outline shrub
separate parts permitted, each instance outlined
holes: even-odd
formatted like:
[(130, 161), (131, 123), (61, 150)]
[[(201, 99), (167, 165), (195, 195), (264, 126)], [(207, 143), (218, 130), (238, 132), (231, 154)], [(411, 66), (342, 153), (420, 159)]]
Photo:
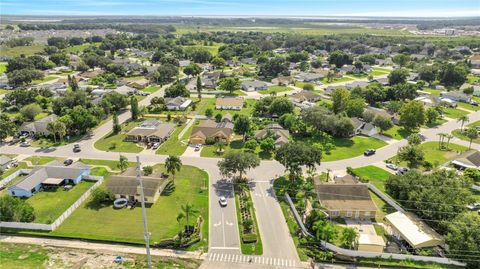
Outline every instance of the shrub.
[(104, 202), (108, 201), (112, 201), (114, 198), (114, 196), (112, 192), (104, 187), (98, 187), (92, 191), (92, 201), (98, 204), (104, 203)]
[(24, 200), (19, 198), (8, 195), (3, 195), (5, 196), (0, 197), (0, 221), (4, 221), (27, 222), (31, 222), (35, 219), (35, 215), (34, 208)]
[(242, 239), (243, 243), (249, 244), (247, 243), (256, 243), (258, 239), (257, 236), (258, 235), (254, 233), (251, 233), (247, 234), (243, 234)]
[(205, 143), (207, 145), (211, 145), (215, 144), (215, 139), (211, 137), (207, 137), (209, 138), (206, 138)]

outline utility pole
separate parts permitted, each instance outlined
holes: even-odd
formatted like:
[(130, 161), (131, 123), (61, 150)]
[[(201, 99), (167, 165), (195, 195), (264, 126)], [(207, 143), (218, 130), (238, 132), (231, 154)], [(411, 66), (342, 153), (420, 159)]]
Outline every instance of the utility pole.
[(137, 164), (136, 175), (139, 182), (140, 187), (141, 199), (141, 203), (142, 213), (144, 228), (144, 237), (148, 262), (148, 268), (150, 269), (152, 268), (152, 264), (150, 252), (149, 239), (149, 235), (146, 216), (145, 205), (145, 199), (144, 195), (143, 182), (141, 178), (141, 173), (142, 173), (139, 156), (138, 155), (136, 156)]

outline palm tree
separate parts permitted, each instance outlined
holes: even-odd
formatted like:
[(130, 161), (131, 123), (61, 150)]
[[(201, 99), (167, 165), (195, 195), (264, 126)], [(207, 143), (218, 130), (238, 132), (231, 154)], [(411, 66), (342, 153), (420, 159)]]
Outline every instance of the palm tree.
[(52, 121), (47, 124), (47, 130), (53, 135), (55, 143), (57, 142), (56, 139), (57, 135), (58, 135), (60, 142), (66, 133), (66, 127), (64, 123), (60, 121), (56, 120), (57, 121)]
[(439, 149), (441, 149), (443, 143), (444, 133), (437, 133), (437, 134), (439, 137)]
[(175, 173), (181, 170), (182, 163), (179, 157), (171, 155), (169, 156), (168, 156), (165, 162), (165, 167), (168, 174), (169, 172), (172, 176), (173, 180), (174, 183)]
[(447, 134), (446, 137), (447, 138), (447, 142), (446, 149), (448, 150), (449, 149), (449, 145), (450, 141), (454, 136), (450, 134)]
[(217, 153), (218, 152), (222, 152), (225, 146), (225, 142), (221, 141), (219, 141), (215, 144), (216, 148)]
[(465, 122), (469, 122), (469, 117), (466, 115), (464, 115), (460, 117), (457, 120), (457, 122), (461, 122), (461, 130), (463, 133), (463, 127), (465, 123)]
[(469, 143), (469, 150), (471, 149), (471, 145), (473, 140), (478, 138), (478, 132), (475, 127), (471, 127), (469, 128), (465, 131), (465, 135), (469, 138), (470, 145)]
[(182, 213), (181, 211), (177, 216), (177, 222), (179, 222), (184, 219), (186, 220), (186, 229), (188, 235), (189, 233), (189, 218), (199, 213), (199, 211), (195, 209), (193, 205), (192, 205), (187, 202), (186, 204), (181, 206)]

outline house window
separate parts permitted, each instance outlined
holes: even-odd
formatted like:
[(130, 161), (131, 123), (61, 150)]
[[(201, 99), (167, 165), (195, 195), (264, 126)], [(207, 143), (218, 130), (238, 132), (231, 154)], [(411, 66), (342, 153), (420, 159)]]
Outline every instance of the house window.
[(365, 217), (370, 217), (371, 213), (370, 211), (366, 211), (364, 214)]
[(333, 211), (331, 211), (331, 215), (335, 217), (338, 216), (339, 216), (339, 211), (335, 210)]
[(351, 211), (347, 211), (346, 216), (347, 217), (352, 217), (352, 212)]

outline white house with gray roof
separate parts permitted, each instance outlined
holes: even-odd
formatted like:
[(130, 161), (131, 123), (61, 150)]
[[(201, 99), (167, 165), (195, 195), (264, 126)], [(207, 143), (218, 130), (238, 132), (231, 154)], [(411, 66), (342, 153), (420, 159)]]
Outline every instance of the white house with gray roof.
[(14, 185), (8, 188), (8, 194), (17, 197), (30, 197), (42, 188), (57, 187), (64, 184), (71, 184), (76, 185), (86, 176), (90, 174), (90, 167), (86, 166), (69, 167), (61, 166), (46, 166), (42, 167), (37, 167), (32, 170), (28, 176)]
[(265, 90), (268, 88), (267, 83), (261, 81), (255, 80), (251, 81), (245, 81), (242, 83), (240, 87), (243, 91), (250, 92), (256, 91)]

